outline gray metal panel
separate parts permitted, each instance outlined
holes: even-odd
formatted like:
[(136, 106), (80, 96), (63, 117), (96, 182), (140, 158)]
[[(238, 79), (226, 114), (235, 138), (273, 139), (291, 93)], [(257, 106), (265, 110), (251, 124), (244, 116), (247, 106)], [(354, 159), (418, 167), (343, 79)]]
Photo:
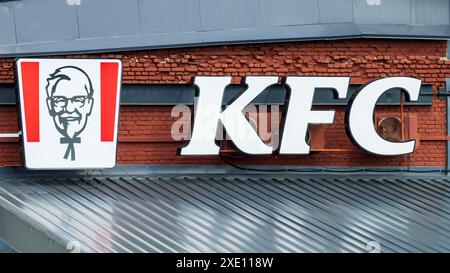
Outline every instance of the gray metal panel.
[(14, 15), (12, 6), (8, 5), (1, 5), (0, 8), (0, 45), (11, 45), (16, 43), (15, 32)]
[[(0, 217), (0, 225), (16, 232), (10, 233), (0, 228), (1, 236), (18, 251), (61, 251), (70, 243), (80, 246), (82, 252), (368, 252), (372, 243), (379, 243), (381, 252), (450, 252), (450, 181), (444, 176), (420, 176), (387, 174), (377, 175), (346, 174), (329, 175), (168, 175), (73, 177), (2, 177), (0, 185), (0, 210), (2, 216), (9, 213), (12, 217)], [(27, 238), (47, 238), (47, 242), (34, 240), (27, 245)], [(34, 237), (27, 236), (31, 229), (36, 233)]]
[(48, 232), (44, 230), (38, 230), (29, 225), (31, 224), (23, 220), (28, 216), (14, 214), (10, 211), (0, 206), (0, 238), (4, 238), (8, 240), (9, 243), (13, 244), (15, 249), (4, 249), (5, 251), (14, 252), (18, 249), (22, 252), (37, 252), (42, 251), (55, 253), (56, 252), (67, 252), (66, 247), (59, 243), (55, 242), (47, 236)]
[(4, 242), (0, 240), (0, 253), (14, 253), (14, 250), (11, 248), (6, 244)]
[[(320, 24), (289, 26), (269, 27), (253, 29), (239, 29), (216, 31), (211, 31), (199, 32), (198, 35), (204, 45), (227, 44), (225, 41), (234, 41), (234, 43), (261, 43), (287, 41), (310, 40), (317, 40), (319, 35), (323, 39), (357, 38), (361, 38), (361, 34), (356, 25), (349, 23), (345, 23), (341, 24)], [(218, 43), (219, 39), (223, 42)]]
[[(440, 0), (431, 1), (405, 0), (392, 1), (364, 0), (335, 0), (281, 0), (214, 1), (198, 0), (111, 0), (66, 1), (60, 0), (41, 0), (37, 1), (22, 1), (0, 2), (2, 23), (8, 27), (0, 28), (0, 57), (30, 56), (56, 54), (103, 52), (160, 48), (167, 48), (248, 43), (255, 43), (331, 39), (341, 39), (375, 37), (381, 38), (436, 39), (448, 39), (450, 32), (448, 7)], [(369, 3), (381, 2), (379, 6), (370, 6)], [(11, 16), (16, 25), (12, 25)]]
[(78, 12), (78, 19), (81, 39), (88, 38), (114, 36), (126, 36), (139, 34), (139, 21), (137, 1), (135, 0), (97, 0), (93, 1), (82, 1), (81, 5), (77, 6)]
[(319, 15), (318, 4), (316, 0), (305, 0), (301, 1), (295, 0), (260, 0), (261, 18), (261, 26), (279, 26), (292, 25), (311, 24), (315, 24), (319, 23)]
[(318, 0), (319, 6), (320, 23), (335, 23), (352, 22), (354, 21), (353, 10), (353, 0), (340, 0), (338, 5), (336, 0)]
[(200, 21), (199, 0), (186, 0), (182, 1), (176, 0), (155, 0), (149, 1), (143, 0), (139, 0), (139, 16), (141, 24), (141, 28), (142, 34), (174, 33), (181, 32), (192, 32), (200, 29)]
[[(388, 24), (411, 24), (411, 0), (386, 0), (382, 1), (370, 0), (355, 0), (355, 21), (358, 23), (381, 24), (379, 23)], [(376, 3), (378, 2), (382, 3), (379, 5), (370, 3)]]
[(200, 0), (200, 9), (202, 26), (202, 30), (234, 29), (239, 28), (254, 28), (258, 26), (258, 20), (259, 0), (229, 0), (225, 1), (221, 0)]
[[(444, 25), (450, 23), (449, 19), (450, 9), (450, 2), (447, 0), (434, 0), (430, 1), (418, 0), (412, 0), (412, 23), (422, 25)], [(432, 5), (429, 3), (432, 2)]]
[(54, 0), (40, 0), (38, 1), (20, 1), (14, 2), (15, 6), (15, 16), (17, 39), (17, 44), (33, 43), (43, 41), (71, 40), (79, 37), (78, 33), (76, 11), (75, 6), (67, 5), (66, 1)]
[[(450, 37), (450, 26), (448, 25), (427, 26), (411, 25), (403, 25), (399, 24), (395, 25), (385, 25), (381, 28), (380, 25), (372, 24), (358, 24), (359, 31), (367, 37), (392, 37), (403, 38), (420, 37), (424, 38), (428, 36), (434, 32), (438, 32), (447, 37)], [(449, 38), (444, 38), (441, 40), (446, 40)]]

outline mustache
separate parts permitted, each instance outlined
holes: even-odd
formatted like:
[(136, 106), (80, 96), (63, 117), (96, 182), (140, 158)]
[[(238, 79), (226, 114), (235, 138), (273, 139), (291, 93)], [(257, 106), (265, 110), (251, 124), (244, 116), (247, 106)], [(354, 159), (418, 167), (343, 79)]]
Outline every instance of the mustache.
[(65, 112), (63, 112), (58, 115), (59, 119), (62, 121), (70, 122), (71, 121), (79, 121), (80, 123), (82, 115), (76, 111), (71, 113)]
[(62, 118), (77, 118), (81, 116), (81, 115), (75, 112), (69, 113), (65, 112), (59, 115)]

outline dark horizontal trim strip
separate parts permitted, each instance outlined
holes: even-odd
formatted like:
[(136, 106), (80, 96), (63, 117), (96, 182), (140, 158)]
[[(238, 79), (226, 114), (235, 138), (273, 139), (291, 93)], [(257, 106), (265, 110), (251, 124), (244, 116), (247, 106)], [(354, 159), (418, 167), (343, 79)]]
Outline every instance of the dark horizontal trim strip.
[[(195, 86), (186, 84), (122, 84), (121, 105), (143, 105), (166, 106), (171, 106), (179, 104), (193, 105), (195, 93)], [(254, 104), (265, 105), (284, 105), (286, 93), (286, 85), (272, 85), (262, 92), (253, 102)], [(340, 105), (344, 106), (348, 104), (348, 100), (361, 85), (350, 85), (346, 99), (334, 99), (332, 89), (319, 89), (327, 92), (315, 92), (313, 104), (317, 106)], [(0, 84), (0, 105), (16, 105), (15, 85), (11, 84)], [(391, 89), (383, 94), (379, 100), (377, 105), (399, 105), (400, 101), (400, 89)], [(419, 100), (415, 102), (405, 102), (405, 105), (431, 105), (433, 93), (431, 85), (422, 85)], [(238, 93), (246, 88), (246, 85), (238, 85), (234, 84), (226, 87), (223, 100), (223, 105), (228, 104)]]
[[(347, 166), (303, 166), (281, 165), (244, 165), (244, 169), (240, 169), (226, 164), (216, 165), (180, 164), (167, 165), (149, 164), (118, 164), (115, 168), (99, 170), (29, 170), (23, 167), (4, 167), (0, 168), (0, 178), (27, 176), (45, 176), (72, 177), (99, 176), (148, 175), (149, 174), (155, 175), (196, 174), (200, 174), (204, 175), (211, 174), (255, 174), (262, 173), (267, 174), (264, 170), (271, 170), (275, 168), (283, 171), (273, 173), (285, 173), (308, 172), (321, 174), (330, 173), (338, 173), (343, 175), (353, 173), (358, 173), (362, 175), (379, 175), (388, 174), (393, 177), (407, 177), (422, 176), (426, 174), (430, 176), (443, 176), (442, 173), (446, 172), (445, 166)], [(288, 171), (295, 170), (296, 172)], [(261, 172), (256, 170), (262, 170)]]
[(112, 52), (136, 50), (206, 46), (240, 44), (323, 40), (370, 38), (411, 39), (446, 40), (450, 38), (450, 25), (425, 25), (368, 24), (348, 23), (338, 23), (334, 24), (318, 24), (236, 29), (171, 33), (144, 35), (105, 37), (100, 38), (47, 41), (23, 44), (0, 45), (0, 58), (6, 57), (54, 55), (61, 55), (81, 53), (85, 54), (90, 53)]

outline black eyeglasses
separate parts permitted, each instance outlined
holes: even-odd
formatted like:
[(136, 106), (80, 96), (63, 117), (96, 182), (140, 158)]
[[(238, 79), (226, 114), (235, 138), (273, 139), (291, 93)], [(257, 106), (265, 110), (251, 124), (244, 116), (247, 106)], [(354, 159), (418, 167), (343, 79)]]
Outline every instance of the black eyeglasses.
[(85, 100), (89, 97), (85, 96), (74, 96), (70, 98), (68, 98), (64, 96), (53, 96), (52, 98), (51, 96), (52, 105), (53, 103), (54, 107), (66, 107), (68, 103), (68, 101), (72, 101), (71, 102), (76, 108), (84, 106)]

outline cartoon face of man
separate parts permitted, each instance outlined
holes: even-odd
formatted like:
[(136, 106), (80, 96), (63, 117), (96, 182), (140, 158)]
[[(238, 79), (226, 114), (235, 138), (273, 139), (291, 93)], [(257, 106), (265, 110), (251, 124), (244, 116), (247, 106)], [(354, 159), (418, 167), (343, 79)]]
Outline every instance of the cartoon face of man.
[(48, 76), (46, 89), (47, 93), (47, 105), (50, 115), (53, 119), (56, 128), (64, 137), (61, 142), (69, 145), (65, 158), (72, 152), (72, 160), (74, 160), (74, 149), (73, 144), (82, 142), (78, 136), (85, 128), (90, 114), (91, 114), (94, 101), (93, 96), (93, 89), (91, 81), (87, 74), (78, 67), (70, 66), (66, 66), (54, 70), (56, 71)]

